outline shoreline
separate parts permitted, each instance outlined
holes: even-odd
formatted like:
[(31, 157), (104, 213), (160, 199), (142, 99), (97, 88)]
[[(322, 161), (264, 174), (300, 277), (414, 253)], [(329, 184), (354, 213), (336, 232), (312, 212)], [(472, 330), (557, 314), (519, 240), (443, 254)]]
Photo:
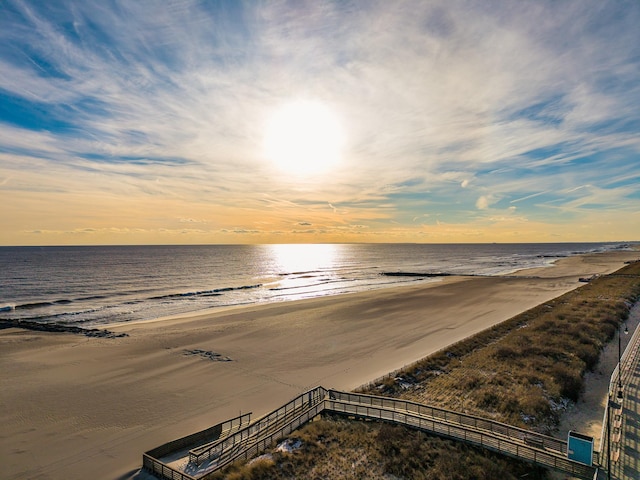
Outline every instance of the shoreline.
[[(136, 320), (124, 322), (104, 323), (101, 327), (108, 328), (130, 325), (185, 319), (192, 319), (197, 317), (214, 315), (234, 310), (265, 306), (286, 304), (293, 305), (297, 303), (353, 295), (367, 295), (382, 291), (397, 289), (433, 287), (444, 284), (441, 282), (455, 282), (470, 278), (491, 278), (534, 277), (546, 278), (555, 277), (565, 277), (579, 279), (582, 275), (573, 274), (574, 262), (578, 262), (591, 269), (585, 271), (592, 272), (585, 276), (611, 273), (620, 267), (611, 268), (609, 260), (585, 259), (581, 257), (594, 257), (621, 254), (621, 258), (640, 259), (640, 243), (633, 251), (617, 250), (604, 252), (580, 254), (569, 257), (562, 257), (551, 260), (547, 265), (529, 268), (518, 269), (501, 275), (473, 275), (443, 274), (424, 274), (425, 278), (433, 278), (430, 282), (418, 284), (409, 283), (405, 284), (373, 288), (365, 291), (342, 293), (309, 298), (283, 301), (270, 301), (263, 303), (255, 303), (214, 307), (201, 310), (164, 316), (147, 320)], [(416, 276), (413, 272), (403, 275)], [(570, 263), (568, 267), (563, 266), (565, 262)], [(620, 268), (625, 260), (621, 260)]]
[[(615, 272), (628, 260), (638, 260), (638, 250), (582, 255), (560, 259), (551, 267), (522, 271), (503, 277), (445, 277), (441, 281), (302, 300), (240, 306), (135, 323), (108, 324), (109, 329), (129, 336), (118, 338), (89, 338), (77, 335), (6, 329), (0, 331), (0, 366), (3, 372), (2, 404), (9, 406), (0, 415), (5, 430), (0, 434), (3, 468), (8, 478), (58, 478), (63, 477), (124, 478), (139, 468), (142, 451), (251, 410), (256, 418), (308, 388), (318, 385), (343, 389), (354, 388), (580, 286), (579, 277)], [(189, 354), (195, 351), (211, 355)], [(214, 361), (222, 357), (231, 361)]]

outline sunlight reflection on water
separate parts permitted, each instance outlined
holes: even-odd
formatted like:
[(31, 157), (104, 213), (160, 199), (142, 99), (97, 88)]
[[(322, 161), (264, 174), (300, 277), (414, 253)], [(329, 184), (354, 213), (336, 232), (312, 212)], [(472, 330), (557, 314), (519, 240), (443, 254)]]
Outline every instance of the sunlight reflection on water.
[(281, 245), (269, 245), (268, 247), (271, 251), (274, 273), (281, 274), (309, 274), (333, 270), (337, 259), (338, 246), (331, 244), (283, 244)]

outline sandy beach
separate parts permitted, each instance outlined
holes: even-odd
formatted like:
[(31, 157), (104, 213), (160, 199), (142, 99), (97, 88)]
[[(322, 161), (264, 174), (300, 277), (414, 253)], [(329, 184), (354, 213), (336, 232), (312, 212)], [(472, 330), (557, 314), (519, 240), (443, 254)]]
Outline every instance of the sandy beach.
[[(121, 338), (90, 338), (79, 335), (25, 331), (17, 329), (0, 330), (0, 425), (0, 450), (3, 479), (126, 478), (140, 467), (142, 451), (248, 411), (259, 417), (313, 385), (349, 390), (579, 286), (578, 277), (610, 273), (622, 267), (625, 261), (638, 259), (639, 252), (619, 251), (561, 259), (552, 267), (522, 271), (507, 277), (447, 277), (438, 282), (307, 300), (211, 311), (196, 315), (109, 326), (110, 330), (129, 334)], [(210, 352), (213, 359), (199, 353)]]

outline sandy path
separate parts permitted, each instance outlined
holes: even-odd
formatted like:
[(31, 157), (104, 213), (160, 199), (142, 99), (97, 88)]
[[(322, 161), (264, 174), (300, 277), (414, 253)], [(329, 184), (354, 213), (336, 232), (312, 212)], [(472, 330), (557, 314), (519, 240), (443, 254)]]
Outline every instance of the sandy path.
[[(563, 416), (557, 437), (565, 438), (571, 429), (595, 438), (594, 449), (601, 450), (600, 442), (602, 430), (602, 422), (607, 400), (608, 389), (612, 373), (618, 362), (618, 335), (604, 348), (600, 360), (593, 372), (589, 372), (585, 377), (584, 392), (577, 404), (573, 404)], [(629, 332), (626, 336), (620, 331), (620, 346), (623, 353), (640, 322), (640, 303), (632, 309), (629, 319), (625, 322)]]
[[(9, 329), (0, 331), (0, 462), (3, 478), (79, 478), (114, 479), (139, 468), (142, 452), (174, 438), (196, 431), (243, 412), (253, 411), (255, 416), (266, 413), (313, 385), (350, 389), (422, 357), (578, 286), (577, 277), (618, 270), (625, 260), (637, 259), (637, 252), (615, 252), (562, 260), (554, 267), (521, 273), (520, 277), (496, 278), (481, 277), (447, 278), (440, 282), (347, 295), (211, 312), (202, 315), (109, 327), (130, 336), (116, 339), (90, 338), (69, 334), (53, 334)], [(232, 359), (228, 363), (183, 354), (192, 348), (213, 351)]]

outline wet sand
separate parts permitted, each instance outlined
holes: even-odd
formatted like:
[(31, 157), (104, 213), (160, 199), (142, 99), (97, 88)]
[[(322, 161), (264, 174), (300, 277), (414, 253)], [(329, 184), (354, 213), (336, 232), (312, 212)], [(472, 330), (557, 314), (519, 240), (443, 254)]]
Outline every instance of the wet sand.
[(578, 277), (609, 273), (623, 267), (624, 261), (638, 259), (638, 252), (611, 252), (559, 260), (554, 267), (523, 271), (509, 277), (447, 277), (436, 282), (293, 302), (210, 311), (203, 314), (108, 326), (109, 330), (130, 335), (122, 338), (89, 338), (74, 334), (37, 332), (14, 329), (0, 330), (0, 425), (0, 450), (3, 479), (125, 478), (140, 467), (142, 451), (248, 411), (259, 417), (313, 385), (349, 390), (579, 286)]

